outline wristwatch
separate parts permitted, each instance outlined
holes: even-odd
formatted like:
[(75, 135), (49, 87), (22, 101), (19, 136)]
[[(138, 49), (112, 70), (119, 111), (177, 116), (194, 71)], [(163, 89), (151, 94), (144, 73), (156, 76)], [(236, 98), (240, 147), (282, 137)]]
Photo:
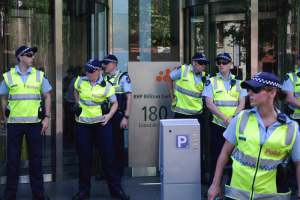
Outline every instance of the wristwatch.
[(129, 116), (128, 115), (124, 115), (124, 118), (129, 119)]

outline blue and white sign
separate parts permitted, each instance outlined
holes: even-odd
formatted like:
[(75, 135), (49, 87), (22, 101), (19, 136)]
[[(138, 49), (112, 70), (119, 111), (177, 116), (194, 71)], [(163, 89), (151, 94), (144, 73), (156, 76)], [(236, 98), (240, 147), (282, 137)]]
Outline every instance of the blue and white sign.
[(176, 148), (183, 149), (185, 149), (189, 147), (189, 136), (187, 135), (176, 135)]

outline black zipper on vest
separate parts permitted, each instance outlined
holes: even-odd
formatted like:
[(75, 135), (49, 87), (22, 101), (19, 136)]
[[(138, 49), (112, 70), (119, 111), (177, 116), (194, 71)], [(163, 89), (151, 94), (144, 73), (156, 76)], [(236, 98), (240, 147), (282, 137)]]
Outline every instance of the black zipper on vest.
[(261, 152), (263, 145), (260, 145), (259, 153), (256, 165), (256, 168), (255, 173), (253, 179), (251, 193), (250, 199), (252, 200), (254, 193), (254, 186), (257, 173), (259, 165), (260, 158)]

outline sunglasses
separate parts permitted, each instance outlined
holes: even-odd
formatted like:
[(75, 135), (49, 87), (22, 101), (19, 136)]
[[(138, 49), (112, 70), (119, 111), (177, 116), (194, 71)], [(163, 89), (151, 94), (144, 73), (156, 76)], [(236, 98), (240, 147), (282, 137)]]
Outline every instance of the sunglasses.
[(224, 61), (217, 61), (217, 65), (222, 65), (220, 64), (225, 65), (226, 65), (230, 62)]
[(196, 62), (200, 65), (207, 65), (209, 64), (205, 61), (198, 61)]
[(85, 69), (85, 71), (89, 73), (93, 73), (97, 71), (98, 70), (92, 69)]
[(261, 92), (264, 88), (260, 87), (254, 88), (255, 87), (251, 88), (253, 87), (249, 88), (248, 87), (247, 92), (249, 92), (249, 90), (254, 91), (252, 92), (256, 94)]
[(30, 53), (29, 53), (27, 54), (22, 55), (28, 57), (33, 57), (35, 55)]

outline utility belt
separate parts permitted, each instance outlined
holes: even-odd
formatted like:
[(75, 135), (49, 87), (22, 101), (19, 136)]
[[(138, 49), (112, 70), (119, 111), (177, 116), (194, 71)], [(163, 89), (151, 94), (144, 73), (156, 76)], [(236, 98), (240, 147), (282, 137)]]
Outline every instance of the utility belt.
[[(109, 102), (107, 101), (106, 101), (102, 103), (98, 106), (101, 106), (102, 115), (108, 114), (110, 111), (110, 107), (111, 107)], [(78, 103), (77, 103), (73, 106), (72, 111), (75, 115), (77, 117), (79, 117), (82, 111), (82, 109), (79, 105)]]

